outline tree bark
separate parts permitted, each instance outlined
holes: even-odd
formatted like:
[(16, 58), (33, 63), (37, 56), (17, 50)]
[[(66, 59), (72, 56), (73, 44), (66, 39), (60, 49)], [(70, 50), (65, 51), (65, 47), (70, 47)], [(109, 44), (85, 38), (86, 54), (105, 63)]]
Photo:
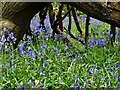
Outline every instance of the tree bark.
[(79, 10), (88, 15), (99, 20), (110, 24), (116, 26), (120, 28), (120, 1), (118, 2), (105, 2), (107, 3), (103, 2), (71, 2), (66, 4), (69, 4), (74, 7), (76, 7), (77, 10)]
[[(11, 30), (14, 34), (17, 39), (17, 42), (16, 43), (17, 45), (22, 38), (25, 33), (27, 33), (27, 29), (28, 30), (30, 26), (30, 22), (31, 20), (34, 16), (36, 14), (41, 10), (48, 5), (49, 5), (49, 1), (48, 3), (42, 2), (26, 2), (28, 3), (24, 2), (1, 2), (0, 5), (2, 9), (1, 8), (2, 12), (1, 10), (2, 17), (0, 17), (0, 30), (2, 30), (1, 28), (5, 27)], [(15, 28), (17, 27), (18, 29), (16, 30)]]

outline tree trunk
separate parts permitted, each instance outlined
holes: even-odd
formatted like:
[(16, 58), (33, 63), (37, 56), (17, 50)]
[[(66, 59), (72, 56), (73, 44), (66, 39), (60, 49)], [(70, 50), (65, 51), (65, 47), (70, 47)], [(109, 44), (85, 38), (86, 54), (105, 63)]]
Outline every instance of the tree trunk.
[(120, 1), (118, 2), (105, 2), (107, 3), (103, 2), (75, 2), (69, 3), (71, 6), (76, 7), (77, 10), (79, 10), (88, 15), (99, 20), (110, 24), (116, 26), (120, 28)]
[(49, 5), (49, 1), (48, 3), (40, 2), (26, 2), (28, 3), (24, 2), (2, 2), (0, 3), (1, 9), (2, 17), (0, 17), (0, 29), (1, 31), (3, 27), (5, 27), (14, 33), (14, 35), (17, 39), (16, 46), (22, 38), (25, 33), (26, 33), (30, 26), (30, 22), (31, 20), (34, 16), (36, 14), (41, 10), (48, 5)]

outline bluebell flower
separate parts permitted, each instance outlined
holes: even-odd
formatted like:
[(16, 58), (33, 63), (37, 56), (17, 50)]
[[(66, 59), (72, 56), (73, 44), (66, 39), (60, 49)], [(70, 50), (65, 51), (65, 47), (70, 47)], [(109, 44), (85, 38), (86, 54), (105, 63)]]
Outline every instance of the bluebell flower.
[(8, 36), (10, 39), (14, 39), (15, 38), (13, 33), (9, 33), (11, 34), (8, 34)]
[(47, 41), (49, 36), (48, 35), (44, 35), (44, 37)]
[(47, 62), (44, 62), (43, 65), (43, 67), (46, 67), (47, 66)]
[(112, 76), (115, 78), (113, 79), (117, 81), (118, 79), (116, 75)]
[(5, 45), (5, 51), (8, 52), (10, 51), (10, 47), (7, 45)]
[(45, 69), (46, 68), (42, 68), (42, 73)]
[(22, 51), (23, 51), (24, 46), (25, 48), (26, 42), (25, 41), (19, 45), (19, 50)]
[(43, 44), (40, 44), (41, 48), (46, 49), (47, 45)]
[(5, 35), (2, 35), (1, 40), (2, 43), (5, 43), (6, 40)]
[(79, 87), (78, 83), (76, 82), (75, 82), (69, 87), (71, 88), (75, 88)]
[(99, 28), (101, 26), (101, 22), (99, 20), (97, 24), (98, 26)]
[(114, 66), (114, 70), (116, 70), (120, 68), (120, 62), (119, 62), (115, 65)]
[(89, 75), (92, 75), (93, 73), (93, 71), (91, 70), (89, 70)]
[(85, 83), (85, 86), (88, 86), (89, 82), (88, 79)]
[(23, 85), (18, 84), (17, 87), (18, 88), (23, 89), (27, 88)]
[(35, 60), (35, 56), (33, 51), (31, 51), (28, 53), (31, 59), (34, 60)]
[(89, 43), (90, 46), (94, 47), (96, 42), (96, 37), (94, 37)]
[(45, 54), (45, 51), (43, 49), (41, 52), (41, 58), (44, 58)]
[(117, 39), (120, 40), (120, 29), (117, 34)]
[(26, 52), (22, 50), (21, 53), (22, 57), (23, 56), (27, 53)]
[(25, 55), (26, 53), (26, 51), (25, 53), (24, 48), (26, 44), (25, 40), (24, 42), (19, 45), (19, 49), (23, 57)]
[(110, 72), (111, 74), (113, 70), (110, 68)]
[(30, 43), (31, 39), (31, 38), (28, 34), (27, 37), (26, 37), (28, 42)]
[(77, 60), (75, 59), (74, 58), (73, 63), (76, 64)]
[(120, 81), (118, 84), (118, 89), (120, 89)]
[(105, 46), (106, 44), (103, 38), (101, 39), (96, 41), (96, 45), (99, 46)]
[(29, 84), (31, 88), (35, 88), (34, 83), (30, 81), (26, 83)]
[(113, 34), (110, 34), (110, 38), (114, 37), (113, 36)]
[(56, 52), (58, 52), (58, 48), (56, 47), (54, 48), (54, 52), (58, 53)]
[(84, 66), (85, 69), (87, 67), (85, 63)]
[(66, 44), (64, 47), (65, 52), (68, 48), (68, 46)]
[(72, 60), (72, 56), (67, 52), (66, 53), (66, 58), (71, 61)]
[(43, 85), (40, 81), (40, 86), (38, 87), (42, 88), (43, 86)]

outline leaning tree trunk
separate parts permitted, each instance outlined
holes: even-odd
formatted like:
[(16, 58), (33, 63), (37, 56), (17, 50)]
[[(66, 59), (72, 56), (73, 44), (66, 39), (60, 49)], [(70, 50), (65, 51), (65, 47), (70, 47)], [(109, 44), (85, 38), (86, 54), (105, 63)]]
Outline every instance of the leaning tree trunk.
[(28, 30), (30, 26), (30, 22), (32, 18), (33, 18), (36, 13), (37, 13), (49, 4), (50, 3), (37, 2), (39, 3), (31, 2), (26, 2), (28, 3), (24, 2), (1, 2), (0, 5), (1, 10), (0, 15), (2, 12), (2, 17), (0, 17), (0, 29), (1, 31), (3, 27), (4, 27), (8, 29), (12, 32), (14, 33), (14, 35), (17, 39), (15, 48), (19, 42), (22, 38), (25, 33), (27, 33)]
[(76, 7), (77, 10), (79, 10), (88, 15), (99, 20), (110, 24), (114, 26), (116, 26), (120, 28), (120, 1), (118, 2), (79, 2), (75, 3), (77, 2), (71, 3), (69, 3), (71, 6)]

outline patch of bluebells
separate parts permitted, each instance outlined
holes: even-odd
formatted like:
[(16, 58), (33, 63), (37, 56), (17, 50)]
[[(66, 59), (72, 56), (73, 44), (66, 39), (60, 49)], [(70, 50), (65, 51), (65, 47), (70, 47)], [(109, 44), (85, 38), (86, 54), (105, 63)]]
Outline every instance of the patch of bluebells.
[(37, 15), (34, 17), (33, 16), (33, 20), (32, 20), (30, 25), (32, 30), (32, 34), (36, 37), (40, 39), (41, 38), (43, 38), (47, 40), (52, 37), (52, 31), (49, 19), (49, 15), (47, 13), (46, 19), (45, 17), (44, 24), (45, 28), (42, 28), (42, 23), (41, 25)]
[(31, 47), (30, 46), (31, 40), (30, 36), (27, 36), (26, 40), (27, 38), (27, 40), (22, 42), (19, 46), (19, 50), (21, 54), (22, 57), (25, 57), (27, 55), (33, 60), (35, 60), (35, 54)]
[[(27, 55), (33, 60), (35, 60), (36, 56), (35, 58), (35, 53), (30, 46), (31, 41), (31, 37), (29, 36), (27, 36), (27, 41), (23, 41), (19, 46), (19, 49), (22, 56), (23, 57)], [(34, 30), (33, 33), (36, 37), (37, 35), (37, 38), (44, 37), (45, 40), (46, 38), (46, 40), (53, 35), (51, 34), (53, 33), (51, 33), (49, 24), (47, 25), (49, 26), (45, 28), (47, 29), (44, 29), (40, 28), (40, 26), (39, 22), (34, 22), (33, 24), (36, 26), (38, 26), (32, 30)], [(40, 88), (44, 86), (43, 84), (44, 84), (45, 79), (46, 75), (45, 73), (46, 67), (50, 65), (50, 60), (47, 60), (43, 62), (42, 67), (43, 68), (39, 68), (43, 71), (41, 73), (40, 71), (40, 76), (42, 76), (43, 77), (40, 82)], [(103, 38), (98, 40), (97, 41), (96, 37), (94, 37), (89, 44), (89, 45), (93, 47), (96, 46), (105, 46), (105, 40)], [(75, 75), (75, 79), (74, 81), (71, 85), (70, 88), (76, 89), (78, 90), (82, 90), (82, 89), (79, 84), (80, 82), (79, 78), (76, 76)], [(41, 57), (38, 58), (42, 58), (42, 60), (45, 56), (45, 50), (48, 46), (44, 44), (39, 44), (39, 47), (41, 47), (41, 52), (39, 52)], [(98, 70), (96, 65), (93, 67), (88, 71), (89, 75), (92, 75), (98, 73), (96, 72), (100, 73), (100, 71)], [(59, 50), (57, 46), (54, 48), (54, 52), (56, 52), (58, 59), (62, 60), (62, 56), (59, 52), (58, 54)], [(72, 54), (67, 51), (68, 50), (69, 50), (67, 45), (65, 45), (64, 50), (65, 51), (66, 51), (66, 57), (68, 60), (71, 55)], [(56, 34), (55, 41), (64, 39), (65, 38), (61, 36), (63, 35), (58, 34), (57, 36)], [(81, 58), (80, 54), (75, 56), (78, 56), (73, 60), (74, 64), (78, 64), (75, 62)], [(119, 63), (118, 63), (114, 66), (114, 70), (118, 70), (120, 67)], [(30, 85), (31, 88), (34, 88), (35, 84), (34, 86), (33, 82), (30, 81), (26, 84)], [(117, 75), (113, 75), (113, 77), (115, 80), (119, 80), (117, 78)], [(85, 83), (86, 87), (89, 84), (88, 79)], [(25, 87), (18, 84), (18, 87), (23, 88)], [(86, 64), (84, 64), (84, 68), (87, 68)], [(41, 33), (45, 34), (42, 36), (40, 36)], [(101, 75), (100, 80), (102, 80), (102, 76)], [(120, 84), (118, 84), (118, 87), (120, 87)], [(47, 24), (47, 23), (45, 23), (45, 27)], [(35, 70), (38, 72), (39, 72), (39, 70)], [(35, 17), (34, 20), (37, 20)], [(12, 37), (12, 35), (9, 36)], [(26, 63), (29, 64), (29, 62)], [(9, 63), (8, 66), (10, 66)], [(0, 45), (1, 47), (1, 43)], [(63, 70), (62, 72), (64, 72)], [(74, 54), (74, 51), (73, 52)]]
[(12, 49), (10, 48), (13, 47), (13, 43), (14, 45), (17, 39), (15, 38), (13, 33), (8, 30), (6, 29), (8, 28), (3, 28), (2, 33), (1, 31), (2, 36), (0, 38), (0, 52), (2, 52), (3, 45), (4, 47), (6, 52), (8, 52)]
[(81, 88), (79, 84), (80, 82), (79, 78), (77, 76), (73, 77), (75, 78), (75, 80), (73, 84), (71, 84), (70, 88), (78, 90), (81, 90)]
[(89, 70), (89, 75), (90, 75), (94, 74), (99, 73), (99, 69), (98, 71), (97, 66), (96, 64), (94, 67)]
[(56, 42), (57, 41), (65, 39), (65, 37), (63, 35), (59, 34), (58, 33), (55, 37), (54, 41)]
[(106, 43), (104, 38), (99, 39), (99, 40), (95, 38), (97, 37), (95, 37), (89, 42), (89, 46), (94, 47), (96, 46), (97, 47), (101, 46), (104, 47), (106, 46)]

